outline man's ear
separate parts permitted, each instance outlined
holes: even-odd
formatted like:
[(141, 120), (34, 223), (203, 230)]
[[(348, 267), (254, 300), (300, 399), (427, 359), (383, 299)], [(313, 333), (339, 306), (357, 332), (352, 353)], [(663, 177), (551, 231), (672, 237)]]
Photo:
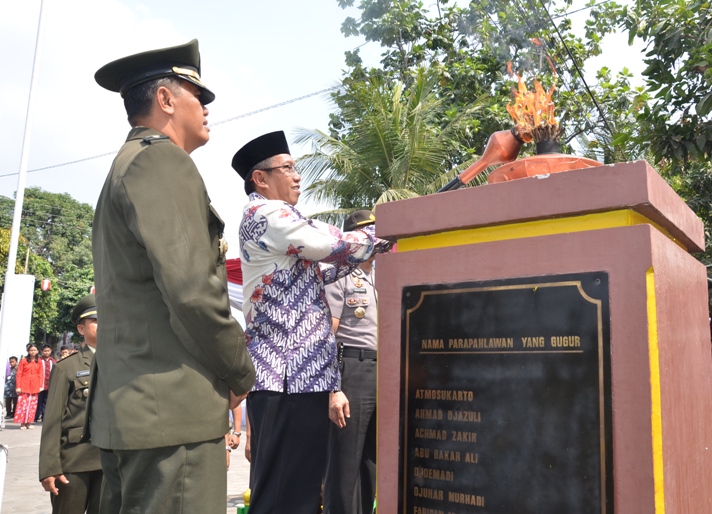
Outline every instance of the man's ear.
[(266, 177), (266, 173), (260, 170), (255, 170), (252, 175), (252, 180), (254, 183), (255, 187), (259, 187), (263, 189), (268, 187), (265, 179)]
[(159, 109), (168, 114), (173, 114), (175, 107), (175, 95), (172, 90), (165, 86), (160, 86), (156, 92), (156, 98)]
[(81, 323), (77, 325), (77, 330), (79, 333), (79, 334), (83, 336), (84, 334), (85, 328), (83, 323)]

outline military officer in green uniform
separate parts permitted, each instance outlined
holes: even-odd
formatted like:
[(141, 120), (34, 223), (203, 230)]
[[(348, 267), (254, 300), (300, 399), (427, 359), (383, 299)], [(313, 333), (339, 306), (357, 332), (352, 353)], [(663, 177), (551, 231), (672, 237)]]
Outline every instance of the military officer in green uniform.
[(39, 462), (39, 475), (43, 488), (51, 494), (52, 514), (98, 514), (102, 476), (99, 449), (87, 443), (81, 443), (90, 375), (90, 369), (96, 347), (97, 313), (94, 294), (87, 295), (76, 305), (71, 314), (71, 320), (84, 339), (84, 343), (78, 352), (56, 363), (51, 374), (47, 404), (42, 429)]
[(224, 437), (228, 431), (228, 406), (236, 406), (254, 384), (254, 368), (247, 352), (243, 330), (231, 315), (228, 298), (222, 220), (211, 205), (205, 186), (190, 154), (209, 140), (206, 106), (216, 97), (201, 81), (198, 42), (194, 40), (184, 45), (136, 54), (109, 63), (97, 71), (94, 79), (104, 88), (121, 93), (132, 130), (113, 163), (97, 203), (93, 227), (93, 252), (97, 305), (103, 316), (98, 332), (99, 346), (88, 411), (91, 441), (100, 449), (105, 481), (101, 512), (179, 513), (224, 513), (227, 492)]

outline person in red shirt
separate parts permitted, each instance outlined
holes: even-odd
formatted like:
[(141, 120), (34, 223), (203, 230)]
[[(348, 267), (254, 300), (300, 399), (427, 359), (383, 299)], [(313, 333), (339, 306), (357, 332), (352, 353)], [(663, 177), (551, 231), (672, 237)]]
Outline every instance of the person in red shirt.
[(52, 346), (46, 343), (42, 348), (40, 359), (43, 369), (43, 379), (41, 389), (38, 396), (38, 405), (34, 421), (37, 422), (43, 420), (49, 389), (49, 382), (52, 369), (56, 361), (52, 356)]
[(20, 360), (16, 376), (16, 391), (18, 394), (18, 403), (15, 412), (14, 421), (21, 424), (21, 429), (30, 429), (34, 428), (31, 423), (34, 418), (36, 412), (38, 397), (43, 381), (43, 377), (42, 373), (43, 369), (38, 357), (39, 350), (35, 344), (30, 344), (28, 347), (28, 355)]

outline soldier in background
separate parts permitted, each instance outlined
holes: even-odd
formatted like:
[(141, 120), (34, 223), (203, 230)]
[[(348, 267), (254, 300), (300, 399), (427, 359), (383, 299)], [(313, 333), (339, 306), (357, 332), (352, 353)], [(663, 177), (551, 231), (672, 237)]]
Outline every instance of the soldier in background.
[[(362, 263), (347, 276), (327, 285), (325, 289), (331, 313), (339, 355), (339, 365), (341, 376), (341, 391), (348, 398), (349, 416), (330, 426), (328, 457), (324, 488), (324, 512), (330, 514), (372, 513), (376, 483), (376, 424), (377, 298), (373, 257)], [(346, 233), (375, 223), (375, 216), (370, 210), (359, 210), (345, 218), (343, 229)], [(331, 412), (333, 418), (338, 412)]]
[(102, 476), (99, 449), (86, 442), (81, 442), (85, 417), (86, 403), (91, 374), (90, 370), (96, 346), (97, 322), (97, 311), (94, 294), (87, 295), (76, 305), (71, 314), (71, 320), (84, 339), (84, 343), (78, 352), (61, 360), (53, 366), (41, 438), (39, 462), (39, 476), (43, 488), (51, 493), (52, 514), (93, 514), (99, 511)]

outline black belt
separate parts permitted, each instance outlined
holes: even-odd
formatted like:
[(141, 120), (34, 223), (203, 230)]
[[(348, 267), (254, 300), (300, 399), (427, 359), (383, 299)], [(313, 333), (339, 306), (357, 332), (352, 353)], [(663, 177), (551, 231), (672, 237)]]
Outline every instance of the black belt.
[(377, 360), (377, 351), (373, 350), (369, 350), (353, 348), (349, 347), (343, 347), (341, 355), (347, 358), (357, 358), (362, 361), (365, 360)]

